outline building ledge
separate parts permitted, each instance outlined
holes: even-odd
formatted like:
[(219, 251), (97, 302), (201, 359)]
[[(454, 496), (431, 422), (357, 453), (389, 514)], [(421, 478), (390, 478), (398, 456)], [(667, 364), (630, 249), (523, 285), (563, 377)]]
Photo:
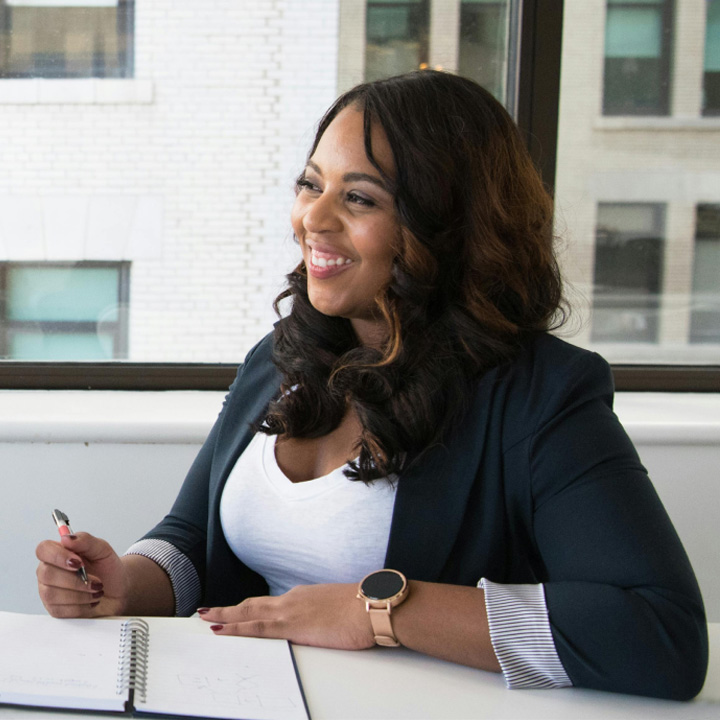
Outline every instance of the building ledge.
[(152, 104), (154, 95), (153, 81), (144, 79), (85, 78), (79, 79), (59, 79), (35, 78), (31, 79), (0, 79), (0, 105), (20, 105), (77, 104), (81, 105), (110, 104)]
[(628, 116), (620, 116), (616, 117), (597, 117), (593, 124), (593, 130), (600, 131), (688, 131), (694, 132), (701, 131), (720, 131), (720, 116), (696, 117), (666, 117), (644, 116), (640, 117)]

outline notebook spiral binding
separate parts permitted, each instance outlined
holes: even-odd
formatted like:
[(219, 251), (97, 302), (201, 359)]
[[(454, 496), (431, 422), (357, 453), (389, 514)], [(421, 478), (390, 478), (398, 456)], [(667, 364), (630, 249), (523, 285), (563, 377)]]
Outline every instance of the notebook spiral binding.
[(130, 690), (133, 694), (130, 700), (146, 702), (149, 641), (149, 626), (145, 621), (139, 618), (131, 618), (122, 623), (119, 646), (119, 656), (118, 673), (116, 690), (118, 695), (127, 694)]

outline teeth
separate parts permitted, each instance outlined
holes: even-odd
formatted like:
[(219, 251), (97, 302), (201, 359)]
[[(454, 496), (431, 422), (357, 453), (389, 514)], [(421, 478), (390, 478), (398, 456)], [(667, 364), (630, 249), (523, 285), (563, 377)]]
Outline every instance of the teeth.
[(322, 268), (347, 265), (353, 262), (350, 258), (341, 258), (343, 257), (332, 258), (318, 257), (314, 250), (311, 253), (311, 263), (314, 265)]

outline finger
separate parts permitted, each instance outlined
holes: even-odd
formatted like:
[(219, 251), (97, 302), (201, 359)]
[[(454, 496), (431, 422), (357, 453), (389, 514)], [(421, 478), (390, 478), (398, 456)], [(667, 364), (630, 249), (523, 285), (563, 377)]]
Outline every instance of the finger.
[(53, 586), (44, 585), (40, 585), (39, 590), (42, 601), (46, 606), (92, 605), (100, 600), (105, 595), (102, 590), (90, 593)]
[(285, 639), (286, 635), (284, 631), (284, 623), (277, 619), (260, 619), (245, 622), (221, 624), (217, 623), (210, 626), (210, 630), (216, 635), (223, 636), (236, 636), (266, 638)]
[(74, 604), (64, 605), (45, 605), (46, 610), (52, 617), (59, 618), (88, 618), (97, 617), (104, 614), (97, 609), (101, 601), (95, 601), (88, 605), (78, 605)]
[(59, 542), (47, 540), (40, 543), (36, 549), (36, 557), (43, 563), (68, 571), (76, 571), (85, 564), (82, 557), (76, 553), (66, 548)]
[(86, 585), (76, 572), (70, 568), (58, 568), (52, 565), (45, 563), (40, 563), (37, 568), (36, 573), (39, 584), (55, 587), (78, 590), (87, 593), (97, 592), (103, 589), (103, 584), (101, 580), (95, 576), (89, 576), (89, 581)]
[(245, 600), (237, 605), (220, 607), (206, 608), (199, 608), (198, 613), (201, 618), (208, 622), (227, 624), (227, 623), (246, 622), (266, 616), (272, 613), (275, 603), (273, 598), (269, 597), (253, 597)]

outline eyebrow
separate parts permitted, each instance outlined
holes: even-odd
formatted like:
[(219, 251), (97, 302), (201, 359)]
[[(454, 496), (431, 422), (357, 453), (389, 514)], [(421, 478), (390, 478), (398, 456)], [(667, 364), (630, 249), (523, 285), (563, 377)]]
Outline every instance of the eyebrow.
[[(391, 193), (391, 191), (383, 180), (376, 176), (367, 173), (355, 172), (351, 172), (343, 175), (343, 181), (348, 182), (367, 181), (377, 186), (386, 192)], [(323, 174), (319, 166), (311, 160), (308, 160), (306, 165), (322, 176)]]

